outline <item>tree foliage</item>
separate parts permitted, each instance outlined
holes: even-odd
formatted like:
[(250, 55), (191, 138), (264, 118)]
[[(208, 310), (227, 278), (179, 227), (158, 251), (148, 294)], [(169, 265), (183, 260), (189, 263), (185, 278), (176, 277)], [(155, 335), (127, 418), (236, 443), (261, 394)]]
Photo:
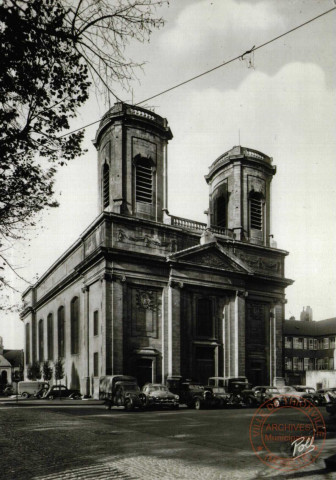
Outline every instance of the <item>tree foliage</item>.
[(27, 366), (27, 378), (30, 380), (37, 380), (41, 379), (41, 368), (39, 362), (35, 361)]
[(134, 71), (140, 64), (127, 58), (125, 47), (132, 40), (142, 41), (148, 40), (152, 29), (162, 25), (162, 19), (153, 17), (155, 7), (161, 5), (164, 1), (143, 0), (4, 0), (0, 5), (0, 46), (1, 60), (0, 83), (0, 177), (0, 255), (4, 263), (8, 263), (3, 249), (8, 247), (7, 242), (22, 237), (22, 228), (35, 225), (36, 214), (45, 208), (58, 206), (54, 199), (54, 179), (57, 168), (83, 153), (82, 143), (83, 131), (67, 135), (63, 133), (71, 127), (69, 123), (89, 96), (91, 82), (101, 90), (114, 94), (115, 85), (127, 87)]
[(44, 380), (48, 382), (52, 379), (53, 371), (49, 363), (49, 361), (44, 361), (42, 365), (42, 375)]
[(58, 358), (54, 365), (55, 378), (57, 382), (57, 380), (59, 380), (63, 379), (65, 374), (64, 373), (64, 367), (62, 359)]

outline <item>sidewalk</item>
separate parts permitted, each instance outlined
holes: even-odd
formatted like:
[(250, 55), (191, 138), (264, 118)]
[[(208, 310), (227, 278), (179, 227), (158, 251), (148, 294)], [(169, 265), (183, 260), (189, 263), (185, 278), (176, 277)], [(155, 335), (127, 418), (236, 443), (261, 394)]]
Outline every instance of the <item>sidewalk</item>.
[(42, 407), (65, 406), (102, 406), (104, 402), (100, 400), (92, 399), (88, 399), (74, 400), (65, 398), (49, 400), (50, 399), (38, 399), (30, 398), (26, 399), (19, 397), (12, 396), (10, 397), (0, 397), (0, 406), (4, 406), (23, 407), (28, 406), (30, 407), (34, 406), (39, 407), (44, 406)]

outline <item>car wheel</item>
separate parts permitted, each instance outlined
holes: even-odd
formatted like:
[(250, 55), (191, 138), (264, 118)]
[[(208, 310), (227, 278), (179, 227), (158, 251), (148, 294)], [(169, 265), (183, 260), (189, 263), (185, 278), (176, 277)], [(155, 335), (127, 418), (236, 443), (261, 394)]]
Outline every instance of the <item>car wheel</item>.
[(129, 411), (133, 410), (134, 406), (133, 405), (133, 401), (131, 399), (127, 399), (125, 402), (125, 408), (128, 412)]
[(196, 399), (195, 402), (195, 408), (196, 410), (200, 410), (202, 407), (202, 403), (200, 399)]
[(272, 404), (273, 402), (273, 406), (276, 408), (280, 407), (280, 403), (279, 399), (275, 398), (274, 397)]
[(54, 398), (54, 396), (53, 395), (49, 395), (48, 398), (48, 399), (53, 400)]
[(21, 395), (21, 397), (26, 399), (29, 398), (29, 394), (27, 392), (23, 392)]

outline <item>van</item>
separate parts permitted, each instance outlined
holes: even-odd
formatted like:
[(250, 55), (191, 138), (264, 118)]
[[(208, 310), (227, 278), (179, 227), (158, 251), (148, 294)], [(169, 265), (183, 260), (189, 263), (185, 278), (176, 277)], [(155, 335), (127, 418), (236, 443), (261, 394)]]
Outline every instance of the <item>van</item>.
[(47, 382), (41, 381), (21, 381), (19, 382), (18, 383), (18, 394), (22, 396), (21, 397), (25, 398), (29, 398), (31, 396), (35, 396), (40, 390), (45, 388), (49, 388), (49, 384)]

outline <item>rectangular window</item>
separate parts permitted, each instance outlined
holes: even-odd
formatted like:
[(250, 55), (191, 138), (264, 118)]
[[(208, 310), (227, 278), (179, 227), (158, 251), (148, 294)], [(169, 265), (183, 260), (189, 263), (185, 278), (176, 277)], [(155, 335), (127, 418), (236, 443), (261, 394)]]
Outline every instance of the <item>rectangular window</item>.
[(293, 348), (296, 349), (303, 349), (303, 338), (298, 338), (294, 337), (293, 340)]
[(309, 339), (305, 338), (303, 340), (303, 348), (306, 349), (308, 348), (308, 340)]
[(323, 360), (323, 370), (328, 370), (329, 368), (329, 358), (327, 357), (326, 356)]
[(334, 368), (334, 359), (335, 358), (331, 357), (329, 359), (329, 370), (333, 370)]
[(199, 337), (213, 337), (214, 333), (213, 328), (213, 320), (212, 303), (211, 299), (207, 298), (201, 298), (197, 301), (196, 324), (196, 335)]
[(291, 337), (287, 337), (286, 335), (285, 340), (285, 348), (292, 348), (292, 339)]
[(323, 349), (323, 339), (318, 339), (318, 348), (319, 350)]
[(329, 349), (329, 338), (327, 337), (323, 339), (323, 349)]
[(95, 352), (93, 358), (93, 372), (95, 377), (99, 376), (99, 356), (98, 352)]
[(335, 347), (335, 337), (331, 337), (329, 338), (330, 346), (329, 348), (334, 349)]
[(310, 338), (309, 339), (309, 349), (312, 350), (314, 349), (314, 339)]
[(93, 318), (93, 332), (94, 336), (97, 336), (99, 333), (99, 318), (98, 311), (94, 311)]
[(292, 359), (288, 357), (285, 357), (285, 370), (292, 370)]
[(317, 339), (314, 339), (314, 350), (317, 350), (318, 348), (318, 343)]
[(303, 371), (304, 367), (304, 359), (302, 358), (298, 358), (298, 369), (299, 371)]
[(315, 359), (313, 358), (309, 358), (308, 366), (308, 370), (315, 370)]
[(293, 371), (297, 371), (298, 369), (298, 357), (293, 357)]
[(309, 358), (304, 358), (304, 368), (305, 372), (307, 370), (309, 370)]
[(317, 370), (322, 370), (323, 368), (323, 359), (317, 359)]

